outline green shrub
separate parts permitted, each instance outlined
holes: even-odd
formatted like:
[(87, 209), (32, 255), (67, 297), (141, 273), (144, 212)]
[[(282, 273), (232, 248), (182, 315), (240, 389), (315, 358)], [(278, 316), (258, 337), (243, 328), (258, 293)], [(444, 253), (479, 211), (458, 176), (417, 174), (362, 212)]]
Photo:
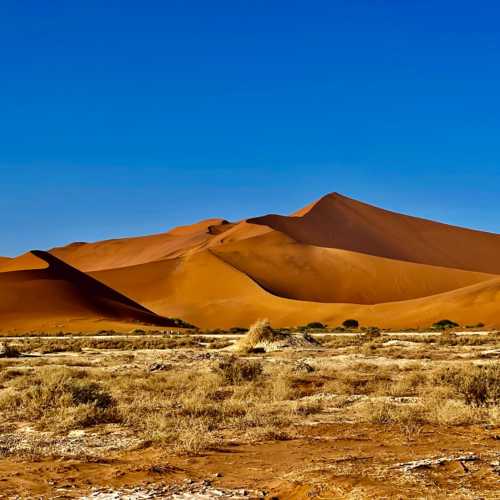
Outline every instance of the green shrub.
[(478, 328), (482, 328), (486, 325), (484, 323), (480, 322), (476, 324), (466, 325), (467, 330), (468, 329)]
[(443, 319), (433, 324), (432, 327), (434, 329), (438, 329), (442, 330), (451, 328), (455, 328), (459, 326), (457, 323), (448, 319)]
[(359, 323), (357, 320), (353, 319), (346, 319), (342, 324), (342, 326), (349, 329), (352, 328), (357, 328), (359, 327)]
[(246, 333), (248, 330), (247, 328), (241, 327), (232, 327), (229, 329), (229, 333), (236, 334)]
[(327, 328), (327, 325), (320, 322), (311, 322), (304, 326), (308, 329), (323, 329)]

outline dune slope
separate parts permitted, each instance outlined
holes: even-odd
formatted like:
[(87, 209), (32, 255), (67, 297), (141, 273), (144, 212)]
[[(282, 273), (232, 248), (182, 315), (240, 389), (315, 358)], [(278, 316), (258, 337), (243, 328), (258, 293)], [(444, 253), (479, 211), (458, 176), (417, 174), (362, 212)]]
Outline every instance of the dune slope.
[(496, 275), (479, 273), (396, 260), (333, 248), (320, 247), (299, 243), (277, 230), (259, 236), (230, 243), (213, 248), (212, 251), (223, 260), (249, 276), (269, 292), (282, 297), (310, 301), (331, 303), (340, 302), (363, 304), (371, 304), (416, 298), (448, 291), (491, 279)]
[[(488, 325), (500, 325), (500, 277), (448, 292), (417, 299), (373, 305), (346, 304), (342, 303), (332, 304), (287, 299), (270, 294), (245, 274), (206, 250), (189, 256), (165, 261), (93, 273), (97, 278), (107, 284), (122, 290), (135, 300), (142, 302), (159, 314), (181, 317), (200, 326), (210, 328), (240, 326), (248, 326), (258, 318), (267, 317), (277, 326), (301, 325), (311, 321), (320, 321), (333, 325), (340, 324), (345, 318), (354, 317), (364, 324), (390, 328), (428, 326), (444, 317), (448, 317), (463, 324), (482, 322)], [(158, 286), (148, 288), (144, 285), (153, 276), (157, 276)]]
[(0, 272), (2, 268), (2, 267), (6, 266), (10, 261), (11, 259), (12, 258), (0, 256)]
[(26, 325), (43, 325), (50, 328), (58, 323), (76, 320), (80, 323), (110, 320), (114, 321), (139, 322), (168, 326), (174, 324), (169, 320), (157, 315), (142, 306), (91, 277), (79, 271), (46, 252), (33, 251), (30, 256), (45, 268), (0, 273), (0, 307), (1, 329), (20, 327)]
[(50, 249), (50, 253), (83, 271), (93, 271), (134, 265), (159, 260), (176, 257), (190, 251), (202, 249), (214, 238), (218, 237), (233, 226), (229, 222), (222, 219), (208, 219), (192, 225), (179, 227), (168, 232), (149, 236), (108, 240), (92, 243), (74, 243), (67, 246)]

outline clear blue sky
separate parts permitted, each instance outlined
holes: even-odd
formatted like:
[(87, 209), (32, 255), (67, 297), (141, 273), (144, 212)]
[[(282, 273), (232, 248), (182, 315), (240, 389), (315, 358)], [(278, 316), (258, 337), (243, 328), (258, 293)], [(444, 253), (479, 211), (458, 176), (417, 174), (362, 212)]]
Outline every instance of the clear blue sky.
[(272, 212), (289, 213), (332, 190), (390, 209), (500, 233), (500, 3), (496, 1), (307, 0), (219, 1), (1, 0), (0, 11), (0, 255), (15, 255), (32, 248), (46, 248), (76, 240), (86, 241), (159, 231), (214, 215), (235, 219)]

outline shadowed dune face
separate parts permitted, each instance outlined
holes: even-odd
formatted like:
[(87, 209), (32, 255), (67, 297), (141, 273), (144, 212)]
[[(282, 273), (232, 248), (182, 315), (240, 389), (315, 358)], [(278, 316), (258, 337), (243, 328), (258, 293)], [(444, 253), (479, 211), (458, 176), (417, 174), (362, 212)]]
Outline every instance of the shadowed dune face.
[[(490, 326), (500, 326), (500, 235), (469, 230), (390, 212), (332, 193), (289, 216), (270, 215), (233, 223), (220, 219), (211, 219), (156, 235), (91, 243), (78, 243), (51, 250), (49, 254), (26, 254), (15, 259), (0, 260), (0, 290), (5, 298), (0, 314), (0, 319), (17, 317), (69, 317), (117, 318), (121, 321), (169, 322), (160, 316), (178, 317), (202, 327), (248, 326), (258, 318), (268, 317), (275, 326), (289, 326), (315, 321), (335, 325), (352, 316), (363, 324), (394, 328), (426, 326), (445, 317), (464, 324), (482, 322)], [(35, 296), (44, 296), (37, 304)]]
[(45, 252), (34, 251), (30, 254), (34, 262), (38, 261), (38, 268), (0, 273), (0, 315), (3, 329), (22, 326), (25, 322), (32, 324), (39, 321), (49, 326), (55, 322), (75, 319), (91, 321), (100, 320), (126, 321), (131, 322), (135, 321), (170, 326), (172, 322), (153, 313), (141, 305)]

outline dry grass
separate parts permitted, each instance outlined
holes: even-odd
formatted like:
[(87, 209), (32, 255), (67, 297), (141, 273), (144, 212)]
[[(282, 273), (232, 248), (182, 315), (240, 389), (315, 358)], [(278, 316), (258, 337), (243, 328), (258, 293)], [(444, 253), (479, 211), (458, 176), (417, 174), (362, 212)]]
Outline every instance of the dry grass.
[(45, 368), (38, 371), (34, 376), (28, 375), (19, 375), (13, 381), (6, 392), (0, 396), (0, 410), (12, 418), (31, 421), (42, 427), (47, 427), (63, 429), (80, 428), (103, 423), (120, 421), (116, 409), (115, 401), (109, 392), (97, 382), (89, 378), (85, 371), (66, 368)]
[[(170, 366), (166, 371), (149, 371), (153, 353), (115, 353), (112, 349), (156, 347), (161, 350), (180, 346), (199, 347), (199, 339), (176, 337), (148, 339), (73, 339), (55, 342), (48, 339), (29, 340), (23, 345), (27, 350), (82, 349), (88, 346), (111, 349), (106, 356), (83, 352), (77, 355), (47, 356), (0, 360), (0, 410), (4, 423), (28, 422), (42, 430), (64, 431), (114, 422), (148, 443), (182, 454), (198, 454), (230, 443), (288, 439), (294, 434), (294, 426), (313, 420), (318, 413), (345, 421), (395, 426), (408, 442), (416, 441), (427, 426), (459, 426), (480, 423), (499, 425), (500, 368), (489, 361), (478, 361), (474, 364), (459, 360), (451, 362), (447, 359), (450, 349), (438, 341), (428, 347), (419, 342), (422, 355), (432, 350), (444, 360), (408, 361), (415, 348), (400, 346), (397, 356), (403, 360), (390, 358), (391, 346), (386, 347), (379, 337), (360, 336), (345, 338), (332, 338), (322, 342), (328, 349), (320, 352), (293, 350), (251, 359), (247, 357), (221, 353), (202, 353), (189, 350), (162, 352), (161, 359)], [(273, 331), (264, 320), (255, 325), (241, 341), (241, 350), (247, 353), (263, 342), (271, 342), (285, 334)], [(83, 364), (93, 360), (93, 367), (79, 369), (57, 366), (40, 366), (45, 363)], [(474, 352), (473, 347), (464, 343), (451, 346), (458, 352)], [(296, 370), (297, 366), (310, 366), (312, 370)]]
[[(289, 424), (289, 411), (275, 405), (284, 404), (295, 396), (288, 370), (274, 369), (265, 372), (259, 362), (237, 358), (233, 356), (215, 364), (192, 367), (181, 371), (152, 373), (138, 370), (131, 375), (101, 369), (81, 370), (53, 366), (35, 367), (28, 371), (9, 368), (5, 369), (3, 380), (5, 387), (0, 396), (0, 409), (5, 420), (30, 422), (40, 430), (63, 431), (114, 422), (132, 430), (146, 442), (152, 442), (180, 453), (193, 454), (222, 445), (225, 441), (241, 437), (247, 440), (270, 438), (285, 439), (287, 435), (286, 428)], [(295, 415), (305, 415), (314, 412), (315, 406), (295, 406)]]
[[(377, 394), (378, 398), (364, 402), (357, 409), (357, 418), (377, 424), (397, 424), (408, 436), (415, 435), (424, 424), (439, 425), (467, 425), (481, 423), (498, 423), (498, 411), (500, 380), (500, 369), (497, 365), (481, 366), (462, 364), (464, 365), (430, 370), (426, 373), (421, 371), (402, 374), (396, 377), (395, 385), (380, 384), (378, 388), (372, 385), (372, 394)], [(403, 404), (389, 398), (393, 396), (416, 396), (416, 402)]]
[(236, 385), (244, 382), (255, 381), (261, 377), (263, 370), (262, 365), (259, 361), (247, 360), (242, 360), (234, 356), (219, 361), (213, 365), (212, 369), (222, 377), (225, 383)]
[(490, 406), (500, 404), (500, 365), (496, 364), (494, 365), (480, 366), (469, 364), (459, 367), (450, 367), (440, 370), (433, 374), (432, 381), (435, 384), (446, 385), (453, 388), (457, 395), (462, 398), (467, 405), (480, 406)]
[(149, 349), (161, 350), (165, 349), (188, 348), (204, 348), (198, 337), (190, 336), (165, 336), (156, 338), (152, 337), (142, 338), (84, 338), (46, 339), (42, 338), (32, 339), (24, 339), (16, 340), (15, 347), (18, 351), (29, 353), (36, 352), (44, 354), (63, 352), (80, 352), (84, 349), (128, 350)]
[(232, 357), (216, 365), (215, 370), (208, 368), (192, 368), (178, 373), (134, 373), (133, 377), (100, 370), (79, 370), (49, 366), (36, 369), (32, 374), (17, 372), (3, 378), (8, 385), (0, 397), (0, 409), (4, 417), (12, 421), (28, 421), (40, 429), (63, 431), (117, 421), (139, 434), (146, 441), (169, 447), (180, 453), (195, 454), (223, 443), (224, 435), (250, 428), (263, 428), (267, 435), (272, 427), (278, 435), (288, 424), (288, 419), (271, 406), (277, 400), (283, 400), (289, 392), (286, 378), (281, 377), (276, 380), (269, 374), (264, 374), (259, 363)]
[(267, 344), (284, 339), (287, 335), (281, 332), (272, 329), (268, 319), (261, 319), (252, 325), (247, 333), (236, 343), (235, 348), (238, 353), (251, 353), (258, 345)]

